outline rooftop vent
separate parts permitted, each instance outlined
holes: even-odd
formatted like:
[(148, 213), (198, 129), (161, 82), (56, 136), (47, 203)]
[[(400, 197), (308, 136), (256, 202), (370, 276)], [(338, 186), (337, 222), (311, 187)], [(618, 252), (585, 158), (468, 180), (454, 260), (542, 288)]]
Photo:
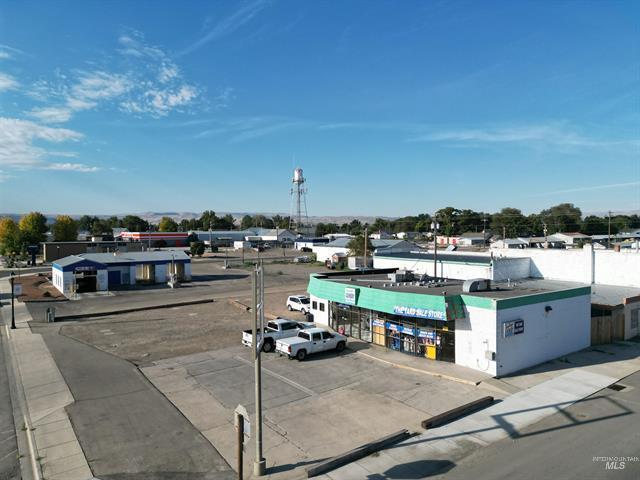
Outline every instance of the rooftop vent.
[(490, 279), (483, 279), (472, 279), (466, 280), (463, 284), (463, 292), (468, 293), (475, 292), (486, 291), (490, 290)]

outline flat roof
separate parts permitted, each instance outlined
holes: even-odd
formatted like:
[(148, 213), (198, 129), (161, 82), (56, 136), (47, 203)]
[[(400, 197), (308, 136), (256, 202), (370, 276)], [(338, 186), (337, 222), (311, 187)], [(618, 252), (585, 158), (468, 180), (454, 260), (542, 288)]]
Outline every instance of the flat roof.
[(169, 251), (134, 252), (116, 253), (118, 254), (109, 253), (91, 253), (79, 254), (78, 257), (84, 258), (96, 262), (104, 264), (123, 263), (134, 263), (157, 262), (169, 261), (173, 260), (180, 261), (190, 260), (184, 251), (175, 250)]
[(626, 299), (631, 299), (637, 297), (640, 302), (640, 288), (610, 285), (596, 284), (598, 285), (592, 285), (591, 303), (606, 306), (616, 306), (623, 305)]
[[(492, 259), (490, 255), (468, 255), (442, 252), (437, 254), (438, 261), (449, 262), (470, 263), (490, 266)], [(381, 257), (415, 260), (434, 261), (434, 253), (414, 251), (408, 252), (386, 253), (382, 253), (374, 256)]]
[(401, 282), (392, 284), (387, 274), (372, 273), (363, 275), (351, 276), (347, 274), (343, 277), (339, 276), (335, 277), (319, 278), (325, 280), (352, 286), (369, 287), (391, 291), (438, 296), (465, 295), (499, 300), (571, 289), (590, 286), (582, 283), (540, 279), (526, 279), (515, 282), (491, 282), (491, 290), (476, 292), (463, 292), (464, 281), (448, 279), (430, 284), (426, 282), (422, 285), (416, 285), (417, 282)]

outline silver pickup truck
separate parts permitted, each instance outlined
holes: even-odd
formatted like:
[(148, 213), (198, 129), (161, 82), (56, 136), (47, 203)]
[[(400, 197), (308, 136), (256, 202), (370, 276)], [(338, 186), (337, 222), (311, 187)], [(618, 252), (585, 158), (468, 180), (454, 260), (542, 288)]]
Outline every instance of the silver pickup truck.
[(334, 349), (340, 353), (346, 348), (347, 337), (341, 334), (333, 333), (321, 328), (307, 328), (298, 332), (297, 336), (283, 339), (276, 342), (276, 351), (281, 355), (287, 355), (290, 359), (296, 358), (300, 361), (304, 360), (308, 354), (310, 354)]
[[(296, 336), (299, 331), (306, 328), (313, 327), (314, 323), (309, 323), (279, 318), (277, 319), (268, 321), (263, 333), (264, 337), (264, 341), (262, 349), (265, 352), (271, 352), (274, 348), (277, 340), (286, 338)], [(252, 329), (242, 331), (242, 344), (250, 347), (253, 343), (253, 338)], [(261, 338), (260, 331), (257, 337)]]

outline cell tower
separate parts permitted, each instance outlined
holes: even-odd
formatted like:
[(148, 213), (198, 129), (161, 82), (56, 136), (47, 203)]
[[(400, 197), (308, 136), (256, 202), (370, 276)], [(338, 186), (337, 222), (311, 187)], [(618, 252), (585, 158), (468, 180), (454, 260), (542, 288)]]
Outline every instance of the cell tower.
[(291, 207), (289, 229), (292, 231), (303, 235), (308, 233), (309, 226), (306, 202), (306, 196), (307, 190), (304, 185), (306, 181), (303, 175), (303, 170), (300, 168), (296, 168), (293, 175), (291, 193)]

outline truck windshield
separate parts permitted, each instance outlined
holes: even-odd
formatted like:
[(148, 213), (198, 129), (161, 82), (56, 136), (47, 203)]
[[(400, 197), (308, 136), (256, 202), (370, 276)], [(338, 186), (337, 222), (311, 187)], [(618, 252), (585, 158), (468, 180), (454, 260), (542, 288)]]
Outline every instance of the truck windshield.
[(309, 334), (305, 332), (299, 332), (298, 335), (298, 337), (308, 340), (310, 340)]

